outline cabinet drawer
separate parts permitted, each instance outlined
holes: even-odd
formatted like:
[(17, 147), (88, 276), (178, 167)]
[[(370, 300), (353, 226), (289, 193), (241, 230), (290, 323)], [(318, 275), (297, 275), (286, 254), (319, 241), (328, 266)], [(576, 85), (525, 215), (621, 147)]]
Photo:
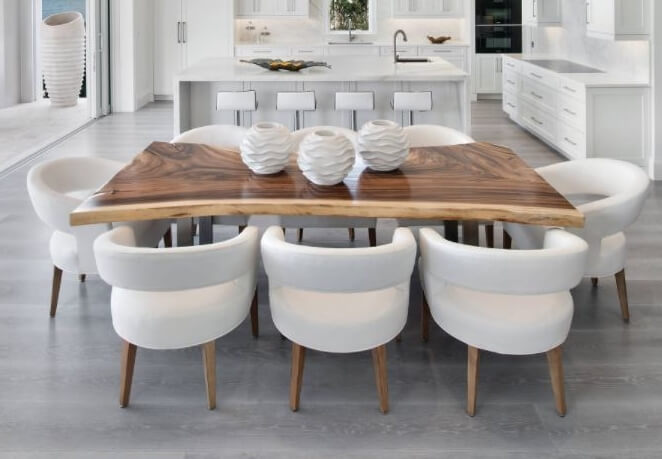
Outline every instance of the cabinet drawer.
[(558, 117), (569, 125), (585, 133), (586, 119), (586, 109), (585, 104), (565, 95), (561, 95), (558, 99)]
[(511, 58), (507, 56), (503, 56), (503, 63), (504, 71), (506, 70), (510, 70), (520, 74), (521, 70), (521, 61)]
[(324, 47), (294, 47), (291, 51), (292, 56), (325, 56), (325, 51)]
[(538, 83), (543, 84), (552, 88), (556, 90), (558, 88), (559, 80), (558, 75), (536, 66), (522, 62), (522, 74), (527, 77)]
[(519, 100), (517, 96), (508, 92), (503, 93), (502, 101), (503, 111), (507, 113), (513, 119), (517, 120), (519, 116)]
[(376, 46), (366, 45), (330, 45), (327, 51), (329, 56), (379, 56), (380, 52), (380, 48)]
[[(441, 57), (450, 56), (466, 56), (465, 49), (461, 48), (454, 48), (442, 47), (442, 45), (437, 46), (421, 46), (417, 49), (420, 56), (437, 56)], [(391, 50), (392, 53), (392, 47)]]
[(543, 111), (536, 108), (525, 102), (520, 103), (520, 122), (550, 142), (555, 143), (557, 135), (557, 121), (555, 117)]
[(518, 93), (520, 89), (520, 78), (519, 74), (511, 69), (504, 67), (503, 74), (503, 90), (515, 93)]
[(586, 90), (584, 85), (575, 81), (564, 78), (559, 78), (559, 89), (560, 93), (574, 98), (579, 101), (584, 102), (586, 98)]
[(557, 145), (572, 159), (582, 159), (586, 158), (586, 137), (584, 133), (568, 125), (563, 122), (559, 122), (557, 132), (558, 130)]
[(556, 91), (536, 82), (528, 77), (523, 77), (521, 83), (521, 89), (520, 96), (529, 102), (534, 106), (556, 113), (557, 101), (557, 96)]
[(267, 46), (263, 47), (237, 47), (235, 51), (237, 57), (260, 57), (264, 56), (283, 57), (287, 57), (290, 53), (290, 48), (286, 47), (272, 47)]
[[(418, 48), (415, 46), (397, 46), (397, 53), (401, 56), (418, 56)], [(381, 56), (393, 56), (393, 47), (383, 46), (380, 49)]]

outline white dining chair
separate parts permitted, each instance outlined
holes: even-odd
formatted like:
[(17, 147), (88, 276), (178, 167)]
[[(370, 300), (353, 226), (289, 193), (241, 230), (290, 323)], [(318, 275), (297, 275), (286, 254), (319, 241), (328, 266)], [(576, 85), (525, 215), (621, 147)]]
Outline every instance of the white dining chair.
[[(568, 228), (566, 230), (583, 238), (589, 245), (588, 261), (585, 276), (591, 278), (594, 286), (597, 286), (599, 278), (615, 276), (623, 320), (629, 323), (630, 316), (625, 275), (626, 253), (626, 238), (623, 231), (636, 221), (642, 210), (650, 185), (650, 180), (642, 169), (630, 163), (616, 160), (596, 158), (592, 159), (571, 161), (540, 168), (535, 170), (558, 191), (570, 200), (577, 199), (582, 200), (576, 207), (585, 216), (585, 225), (582, 229)], [(524, 249), (537, 245), (544, 235), (545, 228), (507, 223), (504, 225), (506, 246), (512, 243), (515, 247)]]
[[(36, 214), (47, 225), (54, 230), (50, 240), (49, 248), (53, 266), (53, 275), (51, 295), (50, 316), (55, 317), (57, 309), (63, 273), (76, 274), (81, 282), (85, 282), (87, 275), (98, 273), (93, 251), (94, 238), (112, 228), (110, 224), (103, 224), (72, 227), (69, 220), (71, 212), (122, 169), (126, 165), (120, 162), (96, 157), (67, 157), (43, 162), (31, 168), (27, 177), (27, 189)], [(130, 223), (143, 244), (157, 245), (161, 238), (171, 241), (170, 226), (166, 220), (153, 222), (136, 222)]]
[(262, 238), (262, 256), (269, 283), (270, 307), (274, 324), (281, 334), (292, 342), (292, 366), (290, 388), (290, 409), (298, 411), (306, 348), (331, 353), (352, 353), (371, 350), (381, 410), (385, 414), (389, 408), (385, 345), (396, 337), (404, 328), (408, 312), (410, 282), (415, 260), (416, 243), (410, 230), (402, 228), (395, 231), (392, 243), (373, 248), (319, 248), (285, 243), (283, 231), (277, 227), (270, 227)]
[[(347, 228), (350, 240), (355, 241), (355, 228), (368, 228), (370, 246), (376, 246), (376, 234), (377, 218), (371, 218), (342, 217), (308, 216), (303, 217), (295, 216), (282, 216), (281, 221), (282, 227), (286, 229), (291, 228), (298, 228), (297, 238), (300, 243), (303, 240), (304, 228)], [(340, 127), (330, 126), (319, 126), (299, 130), (292, 133), (294, 151), (298, 151), (299, 146), (306, 136), (318, 130), (330, 130), (345, 135), (352, 143), (357, 148), (358, 137), (356, 132), (352, 130)]]
[[(202, 144), (221, 149), (228, 149), (235, 150), (239, 153), (241, 143), (249, 130), (241, 126), (227, 125), (209, 125), (190, 130), (183, 133), (171, 141), (171, 143), (189, 143)], [(212, 220), (214, 225), (227, 226), (237, 226), (240, 233), (248, 225), (249, 217), (244, 215), (228, 215), (224, 216), (214, 216)]]
[(449, 241), (430, 228), (423, 228), (419, 235), (421, 255), (419, 262), (419, 272), (424, 292), (422, 311), (422, 339), (427, 340), (429, 314), (444, 331), (468, 346), (467, 414), (474, 417), (476, 408), (479, 350), (509, 355), (547, 354), (549, 368), (557, 412), (563, 417), (566, 413), (561, 345), (566, 341), (573, 315), (573, 300), (569, 290), (580, 282), (586, 265), (588, 246), (581, 238), (559, 229), (553, 229), (546, 232), (541, 246), (536, 250), (508, 250), (468, 246)]
[(213, 244), (162, 249), (138, 246), (135, 234), (130, 226), (115, 229), (98, 237), (93, 245), (101, 277), (112, 286), (111, 309), (113, 327), (123, 341), (120, 406), (126, 407), (129, 403), (137, 347), (157, 350), (186, 348), (201, 345), (203, 354), (204, 368), (209, 409), (214, 409), (216, 404), (216, 380), (215, 341), (238, 327), (250, 313), (253, 337), (258, 335), (258, 320), (256, 278), (258, 247), (258, 229), (251, 226), (233, 239)]
[[(429, 146), (446, 146), (472, 143), (476, 141), (471, 137), (455, 129), (439, 125), (414, 125), (403, 128), (409, 139), (410, 148), (424, 147)], [(405, 227), (440, 226), (444, 226), (447, 235), (457, 239), (458, 229), (458, 222), (449, 220), (444, 222), (427, 219), (398, 219), (398, 226)], [(490, 232), (488, 225), (486, 231), (489, 239)]]

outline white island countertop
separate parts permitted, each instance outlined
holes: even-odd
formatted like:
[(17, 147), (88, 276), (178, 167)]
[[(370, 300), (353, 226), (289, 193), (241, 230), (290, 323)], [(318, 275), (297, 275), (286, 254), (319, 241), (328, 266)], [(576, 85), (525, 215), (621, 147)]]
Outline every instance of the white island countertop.
[(402, 63), (394, 64), (392, 57), (345, 56), (341, 57), (326, 57), (313, 60), (326, 62), (333, 68), (317, 67), (305, 69), (298, 72), (279, 71), (274, 72), (250, 63), (243, 63), (237, 58), (217, 58), (205, 60), (186, 69), (176, 77), (176, 82), (268, 81), (273, 82), (284, 81), (344, 81), (369, 81), (373, 82), (386, 81), (464, 81), (468, 79), (468, 74), (442, 58), (432, 57), (428, 63)]

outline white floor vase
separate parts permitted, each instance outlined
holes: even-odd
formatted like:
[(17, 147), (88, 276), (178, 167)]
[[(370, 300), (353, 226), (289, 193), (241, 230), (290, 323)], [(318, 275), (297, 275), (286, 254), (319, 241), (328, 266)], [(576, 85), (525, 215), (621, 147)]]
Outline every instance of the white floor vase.
[(319, 130), (312, 133), (304, 138), (299, 147), (298, 162), (299, 167), (305, 177), (316, 185), (331, 186), (341, 183), (353, 168), (356, 157), (355, 149), (351, 141), (342, 134), (328, 130)]
[(85, 69), (85, 26), (83, 16), (78, 12), (66, 12), (49, 16), (41, 23), (41, 61), (43, 73), (49, 98), (53, 106), (62, 107), (72, 106), (77, 104)]
[(368, 167), (376, 171), (384, 172), (394, 170), (400, 167), (407, 159), (409, 152), (409, 145), (408, 138), (402, 127), (393, 121), (383, 120), (377, 120), (366, 123), (362, 128), (359, 133), (358, 143), (359, 153)]

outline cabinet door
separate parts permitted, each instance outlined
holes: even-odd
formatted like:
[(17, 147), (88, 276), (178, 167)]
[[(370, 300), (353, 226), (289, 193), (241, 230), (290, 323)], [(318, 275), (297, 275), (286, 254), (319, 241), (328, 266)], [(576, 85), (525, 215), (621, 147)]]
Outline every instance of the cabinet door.
[(441, 10), (440, 15), (447, 17), (464, 17), (464, 0), (442, 0), (441, 5)]
[(537, 0), (537, 10), (538, 22), (543, 23), (561, 23), (561, 0)]
[(277, 9), (276, 14), (280, 16), (298, 16), (307, 17), (309, 14), (309, 0), (277, 0)]
[(615, 31), (614, 12), (614, 0), (587, 0), (586, 3), (586, 28), (588, 33), (591, 34), (609, 36), (613, 36)]
[(650, 35), (651, 15), (650, 0), (616, 0), (615, 9), (615, 29), (616, 35), (626, 36), (639, 35)]
[(496, 94), (501, 93), (502, 87), (502, 57), (499, 55), (476, 55), (474, 70), (474, 92), (479, 93), (485, 93)]
[(155, 2), (154, 15), (155, 38), (154, 55), (154, 94), (158, 96), (173, 96), (173, 76), (182, 70), (182, 6), (182, 0), (160, 0)]
[(255, 8), (256, 4), (255, 0), (235, 0), (235, 12), (236, 16), (243, 17), (248, 17), (253, 16), (256, 12)]
[(232, 42), (231, 38), (227, 37), (224, 31), (233, 29), (233, 16), (228, 14), (222, 2), (215, 0), (185, 0), (184, 7), (184, 16), (185, 66), (191, 66), (204, 59), (215, 57), (233, 56)]

